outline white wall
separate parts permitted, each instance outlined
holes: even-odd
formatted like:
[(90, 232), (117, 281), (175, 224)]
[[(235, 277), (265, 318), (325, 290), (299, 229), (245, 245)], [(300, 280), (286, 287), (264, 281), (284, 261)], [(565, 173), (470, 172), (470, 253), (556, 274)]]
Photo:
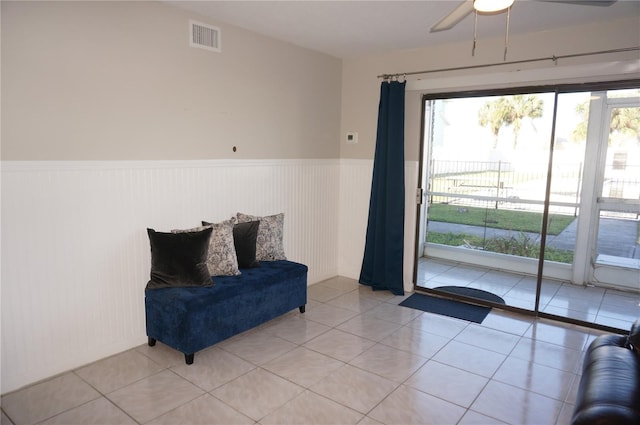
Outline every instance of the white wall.
[(149, 278), (150, 254), (146, 227), (162, 231), (197, 226), (203, 220), (218, 222), (240, 212), (263, 215), (285, 212), (284, 246), (287, 258), (309, 265), (308, 282), (312, 283), (337, 275), (337, 254), (340, 162), (334, 160), (268, 160), (146, 161), (2, 162), (2, 393), (125, 350), (145, 342), (144, 288)]
[[(284, 246), (288, 258), (309, 265), (309, 284), (337, 275), (358, 278), (363, 254), (372, 167), (372, 160), (317, 159), (313, 160), (90, 161), (3, 161), (1, 174), (2, 206), (2, 393), (145, 343), (144, 288), (149, 277), (150, 255), (146, 227), (162, 231), (197, 226), (201, 220), (220, 221), (240, 212), (261, 215), (285, 212)], [(407, 180), (405, 262), (405, 290), (412, 290), (413, 223), (416, 216), (411, 189), (417, 178), (417, 162), (407, 162), (405, 170)]]
[[(479, 39), (475, 57), (471, 57), (471, 41), (425, 48), (395, 51), (385, 54), (343, 59), (342, 78), (342, 112), (341, 135), (354, 131), (359, 132), (358, 145), (341, 144), (340, 157), (345, 158), (372, 158), (375, 150), (375, 139), (380, 80), (377, 75), (497, 63), (503, 62), (504, 39)], [(640, 45), (640, 18), (629, 18), (606, 23), (594, 24), (565, 28), (560, 30), (510, 36), (507, 61), (514, 61), (636, 46)], [(539, 69), (553, 67), (553, 61), (461, 71), (407, 76), (408, 90), (406, 97), (406, 118), (405, 127), (406, 159), (412, 161), (419, 160), (421, 94), (429, 92), (468, 90), (474, 88), (501, 87), (503, 83), (494, 81), (487, 86), (481, 76), (511, 71)], [(640, 53), (635, 51), (618, 54), (609, 54), (562, 60), (558, 61), (558, 66), (589, 64), (631, 60), (640, 58)], [(460, 88), (452, 87), (444, 78), (463, 76), (467, 84)], [(411, 89), (419, 86), (418, 82), (434, 80), (429, 89)]]
[[(372, 160), (309, 159), (305, 160), (95, 161), (3, 161), (1, 174), (2, 208), (2, 393), (144, 343), (146, 339), (144, 316), (144, 287), (148, 279), (150, 256), (146, 227), (164, 230), (197, 226), (201, 220), (220, 221), (240, 212), (261, 215), (285, 212), (285, 251), (288, 258), (309, 265), (309, 284), (337, 275), (358, 278), (362, 259), (372, 170)], [(412, 290), (413, 225), (416, 216), (411, 189), (417, 178), (417, 163), (408, 161), (405, 169), (407, 181), (405, 263), (405, 290)]]
[[(1, 393), (145, 343), (143, 292), (149, 273), (149, 250), (146, 226), (164, 230), (195, 226), (202, 220), (219, 221), (240, 211), (261, 215), (285, 212), (285, 247), (288, 258), (308, 264), (310, 284), (338, 274), (339, 146), (341, 60), (268, 38), (157, 2), (0, 2), (2, 25), (2, 159), (1, 300), (2, 306)], [(223, 33), (221, 54), (188, 47), (188, 19), (219, 25)]]
[[(2, 1), (2, 159), (7, 160), (89, 160), (259, 158), (338, 158), (339, 139), (341, 61), (333, 57), (274, 40), (157, 2), (64, 2), (60, 1), (28, 2)], [(189, 18), (221, 27), (222, 52), (217, 53), (189, 46)]]

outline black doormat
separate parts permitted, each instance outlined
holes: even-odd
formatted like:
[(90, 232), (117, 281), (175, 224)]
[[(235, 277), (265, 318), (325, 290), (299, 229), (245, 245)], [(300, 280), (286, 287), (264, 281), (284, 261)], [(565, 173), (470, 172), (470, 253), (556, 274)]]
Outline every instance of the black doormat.
[(500, 304), (506, 304), (503, 298), (490, 292), (479, 289), (467, 287), (455, 286), (442, 286), (434, 288), (435, 289), (441, 291), (464, 296), (478, 299), (492, 302)]
[[(491, 310), (491, 307), (473, 305), (459, 301), (440, 298), (425, 294), (413, 294), (402, 302), (399, 305), (428, 312), (457, 318), (481, 324)], [(488, 292), (472, 288), (450, 286), (434, 288), (443, 291), (504, 304), (504, 300), (496, 295)]]

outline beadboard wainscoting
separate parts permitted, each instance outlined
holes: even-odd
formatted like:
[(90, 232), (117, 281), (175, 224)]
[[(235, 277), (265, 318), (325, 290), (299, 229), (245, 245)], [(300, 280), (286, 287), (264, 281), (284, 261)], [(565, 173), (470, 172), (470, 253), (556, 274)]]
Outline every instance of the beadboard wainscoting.
[[(1, 299), (2, 315), (1, 390), (3, 394), (48, 377), (123, 351), (145, 342), (144, 289), (149, 274), (150, 253), (146, 227), (161, 231), (198, 226), (201, 220), (221, 221), (239, 212), (261, 215), (285, 212), (284, 247), (288, 258), (309, 265), (309, 284), (340, 274), (357, 278), (361, 264), (371, 179), (372, 160), (320, 160), (97, 161), (2, 161)], [(414, 198), (411, 194), (407, 201), (405, 287), (410, 288), (413, 263), (413, 225), (415, 214)], [(417, 164), (407, 163), (407, 182), (417, 181)], [(412, 184), (407, 183), (407, 194), (413, 193)]]

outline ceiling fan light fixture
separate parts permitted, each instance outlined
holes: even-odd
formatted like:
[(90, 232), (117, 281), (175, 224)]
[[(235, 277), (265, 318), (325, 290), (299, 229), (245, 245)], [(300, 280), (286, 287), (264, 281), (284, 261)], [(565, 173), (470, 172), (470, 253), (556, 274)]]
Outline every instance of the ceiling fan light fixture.
[(503, 11), (509, 8), (514, 2), (514, 0), (473, 0), (473, 6), (475, 10), (479, 13), (494, 13)]

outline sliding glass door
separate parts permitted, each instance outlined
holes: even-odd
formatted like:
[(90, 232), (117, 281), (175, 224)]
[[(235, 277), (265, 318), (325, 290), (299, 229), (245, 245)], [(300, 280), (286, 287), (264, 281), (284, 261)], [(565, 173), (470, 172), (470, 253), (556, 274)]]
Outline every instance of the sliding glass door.
[[(630, 293), (629, 313), (639, 312), (636, 293), (640, 293), (640, 255), (638, 230), (640, 213), (640, 91), (636, 81), (630, 88), (611, 90), (557, 87), (552, 90), (533, 89), (467, 94), (457, 93), (424, 97), (424, 136), (421, 175), (425, 198), (420, 210), (418, 257), (437, 258), (465, 265), (469, 278), (467, 285), (501, 296), (508, 306), (614, 327), (625, 324), (604, 311), (605, 288), (619, 290), (623, 297)], [(426, 281), (418, 269), (416, 276), (416, 289), (436, 290), (445, 279)], [(600, 295), (588, 295), (580, 289), (598, 286)]]
[(640, 120), (640, 99), (634, 96), (639, 94), (631, 91), (610, 91), (605, 93), (599, 93), (598, 101), (602, 104), (604, 125), (602, 129), (601, 139), (607, 141), (600, 146), (602, 151), (598, 157), (597, 183), (598, 194), (595, 207), (596, 224), (595, 239), (592, 243), (595, 247), (591, 273), (593, 282), (635, 289), (640, 288), (640, 242), (638, 234), (638, 219), (640, 215), (640, 136), (637, 125)]

